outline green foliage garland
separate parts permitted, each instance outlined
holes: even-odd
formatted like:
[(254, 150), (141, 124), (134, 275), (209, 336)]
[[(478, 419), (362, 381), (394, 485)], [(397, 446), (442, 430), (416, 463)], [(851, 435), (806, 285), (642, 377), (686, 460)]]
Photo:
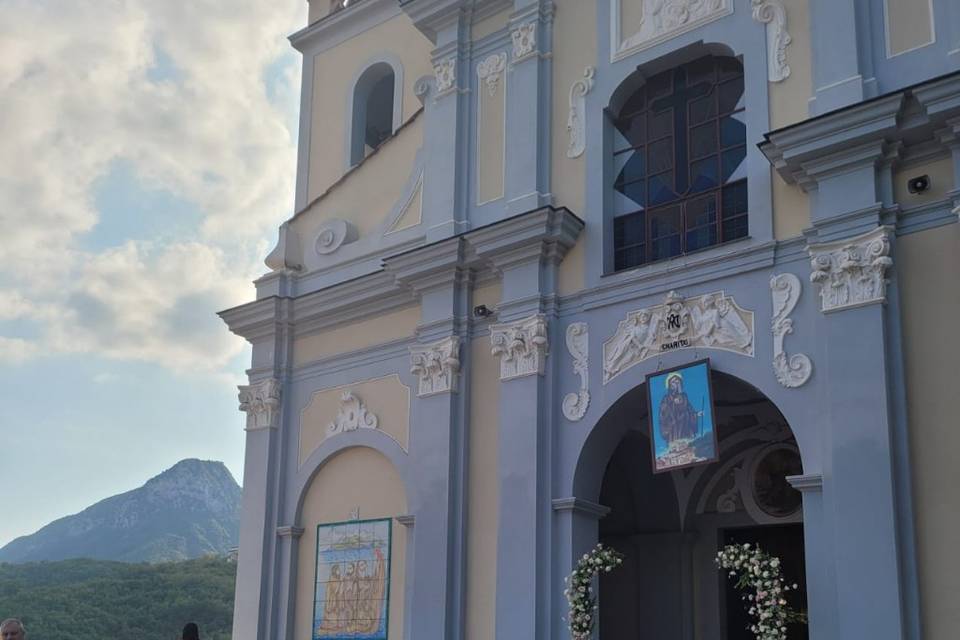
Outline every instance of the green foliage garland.
[(601, 572), (609, 572), (621, 564), (624, 556), (615, 550), (607, 548), (599, 544), (590, 552), (583, 555), (571, 575), (565, 578), (566, 588), (564, 592), (569, 604), (568, 627), (574, 640), (585, 640), (590, 637), (596, 621), (597, 604), (592, 585), (593, 578)]
[(729, 545), (719, 551), (715, 560), (721, 569), (728, 571), (729, 578), (737, 577), (736, 588), (746, 592), (741, 596), (749, 605), (748, 613), (755, 618), (755, 623), (749, 627), (757, 640), (787, 640), (787, 625), (793, 622), (806, 623), (806, 616), (789, 608), (786, 599), (786, 593), (798, 589), (798, 584), (786, 585), (783, 578), (779, 559), (761, 550), (758, 546), (746, 543)]

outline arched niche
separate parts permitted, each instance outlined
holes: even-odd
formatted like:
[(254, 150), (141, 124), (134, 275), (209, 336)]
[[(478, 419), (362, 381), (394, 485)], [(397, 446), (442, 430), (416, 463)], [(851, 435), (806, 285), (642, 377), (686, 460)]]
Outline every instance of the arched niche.
[[(626, 557), (622, 569), (600, 577), (600, 640), (614, 640), (621, 637), (725, 637), (736, 638), (744, 615), (740, 600), (716, 569), (712, 559), (720, 547), (731, 542), (760, 541), (783, 559), (789, 580), (806, 585), (802, 496), (786, 482), (786, 477), (804, 474), (798, 444), (784, 415), (764, 393), (740, 378), (714, 370), (713, 375), (715, 415), (720, 457), (719, 461), (663, 473), (654, 473), (652, 467), (646, 385), (641, 383), (623, 394), (602, 416), (583, 446), (574, 479), (574, 497), (604, 507), (599, 521), (574, 520), (570, 532), (574, 554), (600, 541), (621, 551)], [(802, 590), (798, 604), (805, 606)]]
[(318, 525), (337, 523), (357, 519), (361, 520), (388, 519), (392, 520), (391, 531), (388, 618), (389, 637), (402, 637), (404, 628), (408, 537), (407, 528), (394, 519), (407, 514), (408, 504), (403, 477), (388, 457), (370, 446), (348, 446), (337, 450), (326, 458), (308, 481), (299, 500), (296, 522), (304, 530), (298, 541), (295, 563), (294, 624), (294, 637), (312, 637), (318, 545), (317, 535)]
[(400, 125), (402, 116), (402, 67), (397, 59), (390, 54), (371, 59), (356, 76), (347, 111), (351, 114), (348, 143), (348, 166), (353, 166), (357, 164), (389, 138)]

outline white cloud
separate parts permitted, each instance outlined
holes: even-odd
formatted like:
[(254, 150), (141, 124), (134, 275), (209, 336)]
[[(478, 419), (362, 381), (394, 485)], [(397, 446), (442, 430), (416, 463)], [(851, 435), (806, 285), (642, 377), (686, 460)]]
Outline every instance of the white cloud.
[[(27, 318), (36, 323), (41, 339), (0, 338), (0, 360), (18, 363), (42, 353), (95, 352), (112, 357), (151, 360), (176, 369), (220, 368), (242, 347), (212, 313), (252, 298), (250, 279), (262, 271), (265, 240), (291, 211), (296, 149), (288, 123), (296, 101), (296, 60), (285, 37), (305, 22), (304, 0), (191, 0), (4, 0), (0, 5), (0, 224), (5, 231), (0, 253), (0, 320)], [(203, 216), (194, 238), (157, 243), (132, 241), (96, 254), (82, 248), (81, 237), (98, 223), (94, 186), (117, 159), (129, 162), (147, 188), (166, 190), (197, 207)], [(268, 93), (265, 73), (284, 56), (294, 64), (281, 73), (280, 86)]]

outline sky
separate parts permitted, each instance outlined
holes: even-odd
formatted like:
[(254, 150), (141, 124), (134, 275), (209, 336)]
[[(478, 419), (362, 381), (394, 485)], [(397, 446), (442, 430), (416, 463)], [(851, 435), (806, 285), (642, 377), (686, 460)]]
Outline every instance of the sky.
[(306, 24), (305, 0), (0, 0), (0, 460), (0, 545), (113, 494), (132, 489), (185, 457), (221, 460), (241, 482), (244, 436), (236, 386), (244, 383), (250, 353), (243, 340), (231, 334), (215, 312), (254, 299), (252, 280), (267, 271), (262, 261), (275, 242), (277, 226), (292, 214), (300, 59), (285, 38)]

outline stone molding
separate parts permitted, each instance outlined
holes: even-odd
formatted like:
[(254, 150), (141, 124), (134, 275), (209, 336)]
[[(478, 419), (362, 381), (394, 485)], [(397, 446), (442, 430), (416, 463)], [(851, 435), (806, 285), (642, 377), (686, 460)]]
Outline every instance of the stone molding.
[(493, 355), (500, 358), (500, 380), (504, 381), (527, 376), (544, 374), (546, 357), (548, 353), (547, 322), (544, 314), (536, 314), (518, 321), (491, 325), (490, 330), (491, 350)]
[(572, 84), (569, 94), (569, 107), (567, 123), (568, 140), (567, 157), (572, 159), (579, 157), (584, 153), (586, 144), (585, 137), (586, 110), (585, 103), (585, 96), (589, 94), (593, 87), (596, 69), (591, 66), (587, 66), (582, 77)]
[(568, 393), (564, 398), (562, 404), (562, 410), (565, 417), (571, 421), (577, 421), (583, 418), (589, 405), (590, 397), (588, 385), (589, 353), (589, 335), (587, 322), (575, 322), (568, 326), (566, 332), (566, 343), (567, 349), (573, 359), (574, 373), (580, 377), (580, 387), (577, 393)]
[(411, 528), (415, 526), (415, 516), (412, 514), (406, 514), (404, 515), (395, 516), (395, 520), (400, 524), (408, 528)]
[(276, 534), (282, 538), (286, 538), (297, 539), (301, 537), (306, 530), (302, 527), (288, 525), (277, 527)]
[(334, 435), (359, 429), (377, 429), (379, 425), (378, 417), (369, 411), (361, 399), (350, 390), (345, 390), (341, 396), (340, 408), (334, 420), (328, 425), (326, 437), (330, 437)]
[(247, 414), (245, 430), (249, 431), (278, 428), (280, 415), (282, 384), (277, 378), (268, 378), (252, 384), (239, 386), (239, 409)]
[(457, 336), (451, 336), (430, 344), (410, 347), (411, 373), (418, 377), (418, 397), (425, 397), (442, 393), (455, 393), (458, 389), (460, 366), (459, 352), (461, 339)]
[(733, 298), (721, 291), (686, 299), (674, 290), (667, 294), (665, 303), (628, 313), (626, 319), (620, 322), (616, 331), (603, 345), (603, 380), (604, 384), (634, 366), (665, 351), (690, 348), (707, 348), (724, 350), (752, 357), (754, 353), (754, 313), (740, 307)]
[(520, 25), (511, 30), (511, 34), (513, 59), (513, 63), (521, 61), (535, 54), (537, 46), (537, 21), (532, 21)]
[(886, 302), (886, 272), (893, 264), (890, 254), (890, 239), (893, 229), (887, 226), (881, 226), (864, 234), (843, 240), (807, 245), (811, 260), (811, 281), (820, 287), (821, 311), (828, 312)]
[(568, 497), (566, 498), (558, 498), (552, 500), (552, 509), (558, 512), (569, 511), (594, 517), (597, 519), (603, 518), (610, 513), (611, 508), (594, 502), (574, 497)]
[(768, 52), (768, 64), (769, 82), (779, 82), (785, 80), (790, 74), (791, 70), (786, 61), (786, 47), (793, 41), (787, 30), (787, 14), (785, 6), (781, 0), (752, 0), (752, 15), (755, 20), (766, 25), (766, 32)]
[(803, 474), (805, 475), (787, 476), (786, 481), (795, 489), (803, 493), (810, 492), (817, 492), (822, 491), (823, 479), (821, 474)]
[(488, 94), (492, 97), (496, 95), (501, 77), (506, 67), (506, 53), (502, 53), (493, 54), (482, 60), (477, 66), (477, 73), (480, 81), (485, 81), (487, 88)]
[(793, 320), (788, 317), (795, 308), (802, 290), (800, 279), (790, 272), (771, 276), (770, 283), (773, 306), (771, 329), (774, 341), (773, 354), (773, 367), (778, 382), (788, 388), (796, 388), (806, 383), (812, 372), (812, 363), (809, 357), (803, 354), (787, 355), (783, 347), (785, 336), (793, 332)]

